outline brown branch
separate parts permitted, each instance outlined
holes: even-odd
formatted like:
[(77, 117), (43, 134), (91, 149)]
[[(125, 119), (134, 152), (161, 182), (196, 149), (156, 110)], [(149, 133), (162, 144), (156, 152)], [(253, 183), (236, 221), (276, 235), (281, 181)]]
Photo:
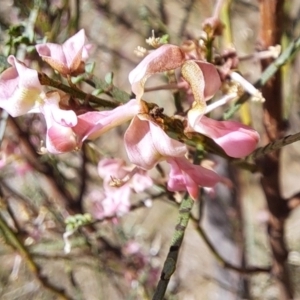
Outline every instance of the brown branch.
[(31, 255), (27, 249), (8, 225), (5, 220), (0, 213), (0, 229), (1, 229), (0, 233), (2, 233), (6, 240), (9, 245), (13, 248), (18, 251), (18, 253), (22, 256), (31, 272), (35, 275), (36, 278), (42, 286), (50, 291), (56, 295), (58, 299), (62, 299), (69, 300), (74, 299), (65, 292), (63, 288), (59, 288), (50, 282), (47, 277), (42, 274), (40, 267), (36, 264)]
[(86, 145), (83, 145), (81, 153), (81, 164), (79, 172), (80, 181), (79, 192), (77, 198), (75, 202), (82, 208), (82, 204), (83, 196), (86, 190), (87, 180), (88, 173), (87, 170), (87, 162)]
[(271, 269), (270, 267), (260, 267), (250, 266), (246, 267), (242, 266), (243, 267), (236, 266), (225, 260), (217, 250), (211, 242), (204, 230), (199, 223), (200, 221), (192, 215), (191, 218), (199, 234), (203, 239), (206, 245), (219, 263), (220, 263), (222, 267), (235, 271), (242, 274), (264, 273), (270, 273)]
[[(284, 239), (285, 233), (284, 226), (289, 213), (288, 202), (280, 196), (279, 171), (280, 150), (274, 152), (267, 154), (264, 157), (257, 161), (261, 166), (263, 176), (261, 180), (262, 187), (264, 191), (268, 207), (270, 216), (268, 224), (268, 234), (272, 255), (272, 273), (276, 278), (280, 293), (279, 298), (283, 300), (293, 299), (293, 293), (287, 267), (287, 261), (288, 253)], [(263, 119), (265, 130), (264, 142), (269, 143), (275, 141), (283, 136), (282, 99), (282, 88), (281, 73), (277, 72), (261, 90), (265, 99)], [(260, 37), (260, 50), (266, 49), (270, 46), (280, 44), (282, 32), (282, 26), (283, 8), (284, 0), (260, 0), (260, 16), (261, 20)], [(262, 68), (265, 69), (272, 63), (271, 59), (261, 60)]]
[(190, 2), (186, 4), (184, 17), (183, 17), (178, 34), (179, 37), (182, 37), (184, 35), (186, 28), (190, 15), (190, 14), (195, 3), (195, 0), (190, 0)]
[(8, 123), (15, 135), (19, 137), (21, 147), (25, 157), (31, 166), (37, 171), (44, 175), (47, 183), (49, 185), (48, 188), (51, 192), (52, 198), (61, 201), (68, 210), (69, 208), (69, 212), (76, 213), (80, 212), (77, 207), (70, 193), (65, 187), (63, 183), (59, 179), (54, 169), (50, 163), (45, 162), (41, 163), (39, 154), (36, 151), (36, 150), (30, 142), (28, 134), (20, 128), (18, 124), (16, 119), (9, 117)]

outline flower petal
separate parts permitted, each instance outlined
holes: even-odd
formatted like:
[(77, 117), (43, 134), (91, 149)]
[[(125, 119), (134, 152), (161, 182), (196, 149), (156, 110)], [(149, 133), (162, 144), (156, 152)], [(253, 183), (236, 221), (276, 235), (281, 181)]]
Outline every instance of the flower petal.
[(52, 115), (53, 120), (57, 123), (63, 126), (70, 127), (74, 127), (77, 123), (78, 122), (77, 117), (74, 111), (72, 110), (64, 110), (59, 108), (60, 96), (61, 95), (57, 92), (50, 92), (52, 93), (47, 93), (45, 101), (45, 103), (43, 106), (43, 110), (50, 110)]
[(136, 100), (133, 99), (128, 102), (127, 103), (109, 111), (105, 111), (89, 112), (78, 116), (78, 124), (73, 128), (74, 132), (78, 135), (79, 139), (83, 141), (86, 139), (95, 139), (105, 132), (128, 121), (134, 117), (139, 111), (140, 107)]
[(77, 142), (76, 137), (74, 133), (71, 128), (63, 126), (60, 125), (60, 124), (54, 123), (51, 125), (47, 126), (46, 144), (47, 150), (51, 153), (56, 154), (60, 153), (69, 152), (77, 149)]
[(202, 71), (204, 78), (205, 85), (204, 90), (204, 96), (206, 101), (212, 98), (219, 89), (220, 89), (221, 85), (221, 80), (218, 72), (216, 68), (213, 64), (207, 62), (201, 61), (195, 61), (198, 65)]
[(218, 174), (211, 170), (205, 168), (201, 166), (192, 164), (184, 157), (178, 158), (168, 158), (167, 161), (171, 166), (168, 182), (168, 190), (173, 191), (182, 191), (187, 190), (191, 197), (195, 200), (198, 198), (199, 190), (199, 186), (207, 187), (211, 187), (215, 185), (221, 178)]
[(132, 91), (135, 93), (137, 101), (140, 101), (144, 91), (144, 86), (146, 81), (148, 77), (154, 74), (166, 71), (173, 70), (181, 66), (185, 59), (184, 53), (179, 47), (174, 45), (166, 44), (153, 51), (142, 60), (135, 69), (132, 70), (129, 75), (129, 80), (131, 84)]
[(77, 33), (70, 38), (61, 45), (52, 43), (48, 43), (36, 45), (36, 49), (38, 53), (42, 58), (45, 61), (53, 68), (63, 75), (78, 75), (84, 71), (83, 66), (83, 61), (85, 61), (88, 56), (88, 51), (90, 47), (87, 45), (85, 45), (86, 41), (85, 33), (83, 29)]
[(208, 136), (214, 140), (218, 145), (220, 145), (229, 156), (237, 158), (249, 155), (256, 147), (259, 140), (259, 134), (254, 130), (248, 126), (242, 124), (237, 122), (231, 121), (219, 121), (211, 119), (205, 116), (203, 116), (201, 120), (193, 127), (195, 131), (203, 134)]
[(84, 29), (82, 29), (66, 41), (64, 43), (62, 46), (68, 68), (69, 68), (71, 73), (72, 73), (78, 69), (83, 58), (82, 56), (83, 50), (86, 40), (85, 33)]
[(129, 159), (132, 163), (141, 168), (147, 170), (151, 169), (162, 159), (167, 156), (182, 156), (188, 151), (185, 145), (177, 141), (170, 138), (159, 126), (148, 120), (141, 120), (137, 115), (132, 121), (124, 136), (125, 145)]
[(19, 61), (13, 56), (9, 56), (8, 61), (13, 67), (6, 70), (1, 74), (0, 81), (0, 107), (6, 110), (10, 115), (14, 117), (22, 115), (28, 113), (36, 104), (36, 102), (40, 100), (40, 96), (42, 92), (42, 87), (39, 81), (37, 71), (27, 68), (24, 64)]
[(125, 170), (126, 164), (125, 166), (125, 161), (119, 158), (104, 158), (99, 161), (98, 166), (98, 173), (100, 177), (104, 180), (108, 178), (110, 182), (112, 177), (116, 178), (121, 179), (126, 176), (129, 172)]

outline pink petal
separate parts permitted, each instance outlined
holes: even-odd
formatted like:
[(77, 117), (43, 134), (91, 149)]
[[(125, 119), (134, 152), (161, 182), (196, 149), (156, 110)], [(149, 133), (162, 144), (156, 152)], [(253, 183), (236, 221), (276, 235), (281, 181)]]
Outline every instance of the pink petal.
[(187, 60), (183, 65), (181, 71), (182, 76), (189, 84), (193, 94), (195, 102), (199, 104), (201, 103), (204, 107), (203, 111), (205, 111), (206, 103), (205, 105), (204, 92), (205, 84), (204, 75), (201, 69), (197, 63), (191, 60)]
[(69, 152), (77, 149), (77, 142), (76, 137), (74, 133), (71, 128), (62, 126), (56, 123), (55, 123), (47, 129), (46, 144), (47, 150), (51, 153), (56, 154), (60, 153)]
[(153, 186), (153, 181), (151, 177), (145, 171), (140, 169), (140, 171), (133, 176), (130, 183), (131, 188), (137, 193), (140, 193)]
[(198, 165), (191, 164), (186, 158), (182, 157), (180, 158), (170, 158), (166, 160), (171, 166), (168, 183), (168, 189), (171, 191), (182, 191), (187, 190), (191, 197), (195, 200), (198, 198), (199, 190), (199, 186), (211, 187), (220, 181), (220, 176), (215, 172)]
[(130, 72), (129, 77), (129, 82), (130, 80), (132, 90), (135, 94), (138, 101), (140, 101), (144, 91), (144, 86), (147, 78), (153, 74), (173, 70), (181, 66), (185, 59), (184, 53), (178, 46), (167, 44), (168, 45), (163, 45), (146, 56), (138, 65), (135, 69)]
[(112, 176), (116, 178), (121, 179), (126, 176), (129, 172), (125, 170), (126, 165), (124, 160), (116, 158), (104, 158), (99, 161), (98, 166), (98, 173), (100, 177), (104, 179), (108, 178), (110, 181)]
[(15, 67), (18, 73), (19, 77), (19, 86), (21, 86), (25, 88), (30, 89), (41, 91), (42, 90), (42, 86), (38, 78), (38, 72), (35, 70), (29, 68), (23, 63), (16, 59), (14, 56), (10, 55), (8, 58), (8, 62), (13, 66)]
[(194, 130), (198, 132), (206, 135), (213, 139), (218, 145), (220, 145), (229, 156), (237, 158), (249, 155), (256, 147), (259, 140), (259, 134), (254, 130), (248, 126), (242, 124), (237, 122), (231, 121), (217, 121), (209, 118), (204, 115), (201, 120), (194, 126)]
[(211, 98), (220, 87), (221, 84), (220, 77), (214, 65), (201, 61), (197, 61), (187, 60), (183, 65), (181, 71), (182, 77), (188, 82), (195, 100), (192, 107), (188, 113), (188, 119), (190, 126), (194, 127), (195, 124), (198, 123), (206, 111), (206, 101)]
[(129, 211), (130, 207), (130, 197), (131, 191), (129, 187), (127, 186), (123, 186), (119, 188), (115, 188), (108, 191), (105, 191), (105, 197), (101, 202), (104, 217), (121, 216), (125, 214)]
[(170, 138), (159, 126), (148, 120), (141, 120), (139, 116), (136, 116), (132, 121), (124, 136), (125, 145), (128, 156), (130, 161), (137, 166), (141, 168), (146, 170), (151, 169), (162, 159), (167, 156), (180, 156), (184, 155), (188, 151), (185, 145), (177, 141)]
[(129, 200), (131, 192), (129, 187), (122, 187), (113, 191), (106, 192), (93, 191), (90, 197), (93, 205), (93, 209), (92, 213), (95, 218), (100, 219), (116, 216), (121, 216), (125, 214), (129, 211), (130, 207), (130, 202)]
[(72, 128), (64, 126), (56, 122), (50, 109), (47, 109), (47, 105), (41, 107), (41, 112), (44, 114), (47, 126), (46, 140), (46, 144), (47, 150), (51, 153), (56, 154), (60, 153), (69, 152), (77, 149), (78, 145), (77, 138), (72, 129)]
[(136, 100), (130, 100), (129, 102), (114, 109), (109, 111), (91, 112), (86, 113), (78, 116), (78, 124), (73, 128), (74, 132), (78, 135), (79, 139), (83, 141), (86, 139), (95, 139), (105, 132), (128, 121), (134, 117), (139, 111), (140, 107)]
[(36, 49), (39, 55), (53, 68), (63, 75), (77, 75), (83, 72), (82, 64), (88, 56), (88, 51), (89, 47), (85, 46), (86, 39), (84, 30), (83, 29), (70, 38), (62, 45), (52, 43), (48, 43), (36, 45)]
[[(65, 42), (62, 46), (63, 50), (67, 63), (68, 68), (72, 71), (71, 72), (76, 70), (79, 66), (81, 61), (83, 60), (82, 55), (83, 50), (86, 40), (85, 33), (84, 29), (82, 29), (66, 41)], [(85, 54), (85, 58), (86, 60), (86, 56)]]
[(44, 44), (40, 44), (35, 46), (38, 53), (41, 58), (46, 62), (54, 69), (56, 70), (60, 73), (66, 75), (70, 73), (70, 72), (64, 52), (62, 46), (58, 44), (51, 43), (48, 43)]
[(221, 86), (221, 80), (218, 72), (216, 68), (213, 64), (207, 62), (201, 61), (195, 61), (201, 69), (203, 73), (204, 77), (205, 85), (204, 92), (204, 96), (206, 101), (212, 98), (215, 94), (220, 88)]
[(42, 92), (42, 87), (39, 82), (38, 77), (37, 71), (27, 68), (24, 64), (19, 61), (13, 56), (9, 56), (8, 61), (13, 67), (8, 69), (1, 74), (0, 81), (0, 107), (6, 110), (10, 115), (14, 117), (22, 115), (27, 113), (36, 105), (36, 101), (40, 99), (40, 95)]
[(43, 111), (47, 110), (51, 111), (52, 117), (55, 122), (61, 125), (68, 127), (74, 127), (77, 123), (78, 122), (77, 117), (74, 111), (70, 110), (64, 110), (59, 108), (60, 96), (61, 95), (57, 92), (52, 92), (47, 94), (47, 97), (43, 106)]

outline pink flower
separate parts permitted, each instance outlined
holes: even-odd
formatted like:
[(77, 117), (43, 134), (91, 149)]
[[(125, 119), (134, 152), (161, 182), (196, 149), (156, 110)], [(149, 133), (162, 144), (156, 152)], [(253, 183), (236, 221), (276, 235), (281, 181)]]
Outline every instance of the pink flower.
[(95, 139), (107, 131), (132, 119), (134, 115), (138, 113), (140, 107), (134, 99), (110, 111), (98, 111), (88, 112), (78, 116), (71, 110), (63, 110), (59, 108), (59, 93), (55, 92), (51, 94), (47, 94), (45, 104), (41, 106), (40, 110), (44, 114), (47, 125), (46, 146), (48, 151), (55, 154), (77, 150), (81, 148), (83, 142), (87, 139)]
[(187, 149), (185, 145), (169, 137), (157, 124), (152, 121), (150, 116), (146, 114), (139, 114), (134, 117), (124, 136), (125, 147), (130, 161), (134, 164), (143, 169), (149, 170), (155, 166), (160, 161), (168, 157), (178, 157), (186, 155)]
[(168, 190), (173, 191), (187, 191), (193, 200), (197, 200), (199, 193), (199, 186), (206, 187), (211, 187), (220, 181), (221, 177), (215, 172), (198, 165), (191, 164), (185, 157), (180, 157), (178, 158), (167, 158), (167, 162), (171, 165), (171, 169), (169, 174), (168, 185)]
[(105, 158), (100, 161), (98, 165), (98, 172), (103, 181), (103, 193), (97, 193), (98, 197), (93, 200), (94, 206), (94, 216), (100, 219), (107, 217), (122, 216), (130, 210), (130, 198), (132, 191), (138, 192), (142, 192), (153, 185), (152, 179), (143, 170), (126, 166), (125, 162), (121, 159), (115, 159)]
[(142, 192), (146, 189), (152, 187), (153, 183), (152, 179), (147, 175), (146, 171), (142, 170), (142, 169), (126, 165), (124, 160), (120, 159), (112, 158), (105, 158), (100, 161), (98, 165), (98, 172), (100, 177), (105, 181), (103, 186), (106, 191), (115, 191), (118, 187), (118, 182), (120, 186), (125, 186), (130, 189), (137, 193)]
[(193, 115), (202, 115), (205, 113), (206, 105), (206, 101), (214, 95), (221, 85), (220, 77), (214, 65), (200, 60), (191, 60), (180, 47), (168, 44), (160, 47), (152, 52), (141, 61), (135, 69), (130, 72), (129, 76), (129, 80), (131, 84), (132, 91), (136, 94), (137, 101), (140, 101), (144, 92), (144, 85), (149, 76), (154, 74), (171, 70), (181, 67), (181, 74), (183, 78), (188, 84), (192, 91), (195, 100), (191, 111)]
[(203, 115), (202, 118), (196, 122), (193, 128), (196, 132), (206, 135), (214, 140), (218, 145), (222, 147), (229, 156), (237, 158), (245, 156), (250, 154), (256, 147), (259, 140), (259, 134), (254, 130), (248, 126), (242, 124), (237, 122), (231, 121), (220, 121), (214, 120)]
[(38, 53), (42, 58), (46, 62), (54, 69), (64, 76), (69, 75), (75, 76), (84, 72), (84, 62), (88, 57), (88, 52), (90, 48), (90, 45), (86, 45), (86, 37), (83, 29), (77, 33), (66, 41), (61, 45), (52, 43), (48, 43), (36, 45), (36, 49)]
[(7, 111), (10, 115), (14, 117), (22, 115), (27, 113), (36, 106), (39, 101), (42, 101), (41, 97), (42, 91), (42, 87), (39, 81), (38, 76), (38, 72), (27, 67), (21, 62), (12, 55), (8, 57), (8, 62), (13, 66), (6, 70), (1, 74), (0, 79), (0, 107)]
[(115, 217), (119, 217), (129, 212), (130, 208), (130, 203), (129, 198), (130, 194), (130, 190), (125, 187), (121, 187), (114, 193), (108, 193), (95, 191), (91, 194), (89, 198), (92, 203), (92, 213), (95, 218), (100, 219)]

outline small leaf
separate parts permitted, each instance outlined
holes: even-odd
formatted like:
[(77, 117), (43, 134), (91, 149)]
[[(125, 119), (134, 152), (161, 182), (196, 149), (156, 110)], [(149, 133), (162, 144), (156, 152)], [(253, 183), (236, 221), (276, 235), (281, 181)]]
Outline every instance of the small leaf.
[(74, 230), (74, 228), (73, 224), (67, 224), (66, 228), (66, 232), (69, 232)]
[(111, 73), (107, 73), (105, 76), (105, 80), (107, 84), (112, 84), (113, 83), (113, 79), (114, 75), (113, 72), (109, 72)]
[(161, 37), (160, 38), (160, 44), (167, 44), (169, 40), (169, 36), (170, 35), (166, 34)]
[(104, 90), (100, 88), (101, 89), (95, 89), (92, 93), (92, 95), (96, 96), (99, 95), (104, 92)]
[(89, 63), (85, 64), (85, 69), (86, 73), (91, 74), (94, 72), (95, 66), (96, 65), (94, 61), (93, 63)]

